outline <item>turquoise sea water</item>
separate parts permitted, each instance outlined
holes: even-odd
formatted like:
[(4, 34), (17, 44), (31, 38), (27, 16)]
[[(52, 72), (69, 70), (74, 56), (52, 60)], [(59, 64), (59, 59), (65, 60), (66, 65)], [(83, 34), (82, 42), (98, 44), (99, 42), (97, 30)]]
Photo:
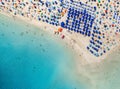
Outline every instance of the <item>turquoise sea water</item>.
[(83, 83), (78, 81), (74, 79), (74, 75), (73, 71), (74, 67), (74, 61), (72, 61), (74, 58), (72, 54), (69, 49), (68, 49), (62, 44), (47, 33), (38, 28), (17, 20), (13, 20), (13, 18), (8, 17), (1, 15), (0, 16), (0, 89), (86, 89)]

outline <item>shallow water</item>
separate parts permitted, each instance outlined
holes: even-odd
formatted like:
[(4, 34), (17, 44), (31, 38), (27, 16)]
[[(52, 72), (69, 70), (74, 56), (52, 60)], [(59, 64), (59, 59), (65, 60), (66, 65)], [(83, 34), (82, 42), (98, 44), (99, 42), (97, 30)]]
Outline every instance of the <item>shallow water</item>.
[(99, 79), (101, 76), (101, 79), (99, 81), (101, 82), (95, 85), (99, 88), (97, 89), (102, 89), (100, 88), (105, 89), (120, 89), (120, 50), (118, 49), (111, 54), (103, 61), (101, 65), (101, 69), (100, 72), (101, 72), (99, 76), (98, 75)]
[(113, 52), (114, 53), (109, 54), (109, 56), (101, 62), (100, 63), (85, 65), (85, 67), (84, 65), (82, 69), (86, 71), (86, 75), (87, 74), (89, 75), (88, 80), (89, 78), (89, 82), (88, 85), (90, 82), (90, 86), (91, 85), (89, 89), (120, 89), (120, 49), (117, 50)]
[(46, 33), (41, 29), (37, 28), (19, 20), (13, 20), (12, 18), (1, 15), (0, 16), (0, 89), (86, 89), (85, 85), (81, 82), (75, 79), (74, 78), (75, 74), (74, 73), (74, 60), (73, 62), (74, 57), (72, 53), (69, 49), (68, 49), (61, 43), (55, 39), (51, 35)]
[(92, 64), (83, 66), (78, 69), (82, 70), (86, 70), (85, 74), (89, 74), (89, 77), (84, 76), (84, 73), (81, 72), (80, 74), (75, 72), (76, 67), (74, 59), (74, 53), (70, 52), (72, 51), (66, 47), (64, 43), (61, 43), (61, 41), (53, 36), (43, 31), (43, 29), (38, 28), (24, 22), (20, 20), (13, 20), (12, 18), (4, 16), (0, 14), (0, 89), (120, 89), (120, 81), (119, 77), (120, 71), (119, 65), (120, 67), (120, 50), (117, 50), (102, 62), (97, 64)]

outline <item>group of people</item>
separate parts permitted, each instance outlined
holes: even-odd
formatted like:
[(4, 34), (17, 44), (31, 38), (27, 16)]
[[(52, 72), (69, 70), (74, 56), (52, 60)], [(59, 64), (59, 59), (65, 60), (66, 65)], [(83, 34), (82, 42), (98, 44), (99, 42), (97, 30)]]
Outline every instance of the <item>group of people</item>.
[[(42, 21), (56, 26), (60, 26), (60, 24), (63, 28), (67, 28), (67, 29), (78, 33), (79, 34), (86, 35), (90, 37), (91, 38), (87, 48), (91, 53), (98, 57), (99, 56), (101, 56), (108, 51), (113, 47), (119, 44), (120, 40), (119, 38), (120, 36), (120, 27), (119, 22), (120, 4), (119, 0), (98, 0), (100, 1), (95, 0), (89, 1), (91, 0), (85, 0), (84, 3), (80, 2), (76, 0), (75, 1), (71, 0), (70, 1), (64, 0), (0, 0), (0, 10), (5, 11), (11, 13), (15, 15), (19, 15), (40, 21)], [(60, 28), (59, 27), (57, 31), (55, 31), (55, 34), (58, 34), (62, 32), (62, 29)], [(65, 17), (64, 21), (61, 21), (61, 20), (67, 13), (67, 17)], [(65, 35), (62, 35), (61, 38), (64, 39)], [(84, 15), (82, 16), (80, 18), (80, 15)], [(91, 17), (90, 19), (89, 17), (90, 15)], [(92, 19), (92, 16), (93, 17), (95, 18)], [(71, 23), (72, 25), (68, 24)], [(74, 5), (75, 9), (73, 7)], [(84, 9), (79, 9), (82, 8)]]

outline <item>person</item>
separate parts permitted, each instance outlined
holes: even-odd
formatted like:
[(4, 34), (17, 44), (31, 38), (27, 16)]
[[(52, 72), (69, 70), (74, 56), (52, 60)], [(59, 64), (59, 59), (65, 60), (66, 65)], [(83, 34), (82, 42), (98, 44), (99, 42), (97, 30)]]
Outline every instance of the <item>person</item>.
[(63, 36), (60, 38), (64, 39), (65, 37), (65, 35), (61, 35)]

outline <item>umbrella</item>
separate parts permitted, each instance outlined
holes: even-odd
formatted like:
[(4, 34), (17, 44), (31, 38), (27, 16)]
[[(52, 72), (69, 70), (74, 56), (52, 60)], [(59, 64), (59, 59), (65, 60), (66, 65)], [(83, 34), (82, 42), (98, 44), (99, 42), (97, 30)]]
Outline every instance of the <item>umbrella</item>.
[(58, 31), (61, 32), (64, 30), (60, 27), (59, 29), (58, 27)]

